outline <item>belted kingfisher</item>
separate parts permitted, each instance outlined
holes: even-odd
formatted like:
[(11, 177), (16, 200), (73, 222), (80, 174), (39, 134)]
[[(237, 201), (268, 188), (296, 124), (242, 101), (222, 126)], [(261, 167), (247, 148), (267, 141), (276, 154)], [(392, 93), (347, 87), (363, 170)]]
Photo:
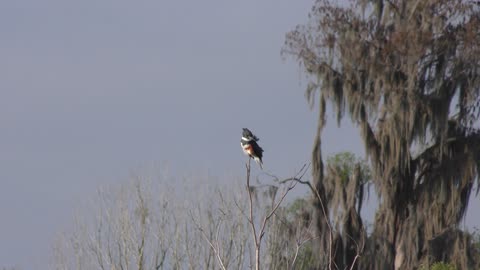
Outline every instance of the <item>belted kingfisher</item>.
[(257, 143), (258, 140), (259, 142), (259, 138), (254, 135), (253, 134), (249, 129), (245, 128), (243, 128), (243, 132), (241, 140), (241, 146), (245, 154), (254, 159), (259, 165), (262, 170), (263, 168), (263, 161), (262, 163), (263, 150)]

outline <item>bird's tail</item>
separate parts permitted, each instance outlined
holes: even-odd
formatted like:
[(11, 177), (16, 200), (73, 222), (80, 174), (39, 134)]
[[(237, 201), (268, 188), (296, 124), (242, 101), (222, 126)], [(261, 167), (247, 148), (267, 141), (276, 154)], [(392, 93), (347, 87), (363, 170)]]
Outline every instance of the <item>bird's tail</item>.
[(257, 157), (254, 157), (254, 159), (260, 167), (263, 171), (263, 163), (261, 159)]

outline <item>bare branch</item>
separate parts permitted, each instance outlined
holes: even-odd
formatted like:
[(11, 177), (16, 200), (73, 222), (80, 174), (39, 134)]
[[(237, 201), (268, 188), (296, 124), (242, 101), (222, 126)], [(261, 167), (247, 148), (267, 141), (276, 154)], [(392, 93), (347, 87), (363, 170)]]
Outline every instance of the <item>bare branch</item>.
[[(215, 246), (213, 242), (209, 239), (204, 230), (196, 221), (191, 211), (189, 211), (189, 215), (192, 221), (195, 226), (201, 233), (204, 238), (208, 243), (214, 252), (216, 256), (221, 269), (226, 270), (226, 268), (224, 264), (220, 255), (220, 251), (217, 246)], [(218, 246), (218, 230), (217, 232), (217, 244)]]
[[(295, 179), (302, 182), (301, 178), (305, 175), (307, 168), (306, 163), (293, 178), (287, 178), (291, 180), (280, 180), (281, 184), (291, 181), (288, 187), (287, 187), (278, 201), (272, 203), (272, 208), (264, 217), (261, 224), (260, 230), (258, 232), (254, 221), (253, 210), (253, 196), (252, 191), (250, 187), (250, 168), (251, 158), (250, 158), (246, 165), (246, 171), (247, 190), (249, 198), (249, 203), (250, 209), (248, 221), (249, 221), (252, 233), (252, 236), (255, 248), (255, 269), (258, 270), (260, 269), (260, 258), (261, 244), (262, 240), (265, 235), (266, 226), (268, 222), (275, 213), (289, 192), (291, 190), (295, 187), (297, 183), (292, 180)], [(269, 175), (278, 181), (278, 179), (276, 176), (266, 173)]]

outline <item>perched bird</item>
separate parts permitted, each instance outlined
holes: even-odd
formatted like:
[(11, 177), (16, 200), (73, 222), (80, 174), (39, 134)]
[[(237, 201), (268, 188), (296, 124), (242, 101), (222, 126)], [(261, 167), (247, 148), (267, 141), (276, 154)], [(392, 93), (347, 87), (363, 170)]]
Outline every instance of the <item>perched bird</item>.
[(263, 168), (263, 161), (262, 163), (263, 150), (257, 143), (258, 140), (259, 142), (259, 138), (254, 135), (249, 129), (243, 127), (243, 131), (241, 141), (241, 146), (245, 154), (254, 159), (259, 165), (262, 170)]

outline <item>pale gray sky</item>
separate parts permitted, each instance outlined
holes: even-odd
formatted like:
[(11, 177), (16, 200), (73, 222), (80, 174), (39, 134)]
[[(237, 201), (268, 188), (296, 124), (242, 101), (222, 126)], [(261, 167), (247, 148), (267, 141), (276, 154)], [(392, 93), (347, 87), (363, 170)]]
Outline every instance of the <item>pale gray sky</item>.
[[(292, 60), (283, 61), (280, 55), (285, 33), (306, 20), (312, 0), (171, 1), (84, 0), (80, 1), (46, 0), (1, 1), (0, 8), (0, 165), (0, 266), (19, 266), (23, 269), (47, 269), (48, 258), (54, 237), (70, 223), (75, 208), (93, 194), (100, 185), (111, 184), (126, 178), (131, 170), (147, 164), (167, 164), (175, 172), (206, 170), (219, 176), (225, 173), (242, 174), (245, 159), (239, 145), (240, 128), (249, 127), (258, 135), (265, 150), (265, 167), (280, 175), (289, 174), (309, 159), (317, 115), (309, 110), (304, 95), (305, 83), (296, 63)], [(324, 150), (326, 154), (347, 150), (363, 154), (357, 130), (348, 127), (337, 129), (332, 119), (324, 135)]]

